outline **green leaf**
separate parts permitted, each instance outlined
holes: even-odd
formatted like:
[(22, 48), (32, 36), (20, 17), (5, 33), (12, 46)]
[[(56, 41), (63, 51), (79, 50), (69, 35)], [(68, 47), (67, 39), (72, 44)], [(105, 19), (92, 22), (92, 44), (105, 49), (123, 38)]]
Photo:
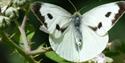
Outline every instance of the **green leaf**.
[(45, 53), (46, 56), (54, 61), (58, 62), (59, 63), (70, 63), (68, 62), (59, 56), (53, 51), (48, 51), (50, 52)]
[(27, 62), (23, 56), (21, 55), (16, 51), (13, 51), (15, 52), (11, 54), (9, 58), (10, 62), (11, 63), (27, 63)]

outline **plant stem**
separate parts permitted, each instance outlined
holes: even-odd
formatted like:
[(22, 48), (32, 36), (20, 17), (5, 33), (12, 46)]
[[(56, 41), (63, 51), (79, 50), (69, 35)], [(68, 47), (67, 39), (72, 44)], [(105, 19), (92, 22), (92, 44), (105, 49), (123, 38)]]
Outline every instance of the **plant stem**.
[(21, 34), (21, 37), (23, 46), (22, 46), (25, 50), (25, 52), (29, 53), (31, 48), (30, 47), (28, 43), (28, 41), (25, 31), (25, 27), (27, 19), (27, 15), (25, 15), (22, 23), (20, 27), (19, 25), (18, 27)]
[(49, 47), (45, 48), (37, 49), (35, 50), (30, 52), (29, 55), (35, 55), (39, 54), (44, 53), (51, 50), (51, 48)]
[(19, 28), (21, 35), (22, 42), (23, 46), (22, 47), (24, 48), (25, 52), (29, 53), (30, 51), (30, 47), (28, 43), (28, 42), (25, 31), (24, 32), (24, 28), (23, 30), (19, 25), (18, 29)]
[(25, 29), (26, 22), (27, 20), (27, 16), (25, 15), (22, 23), (21, 26), (22, 29)]
[(16, 44), (14, 43), (16, 42), (14, 42), (8, 37), (6, 33), (2, 32), (1, 34), (2, 36), (2, 40), (8, 44), (12, 47), (18, 50), (18, 52), (26, 58), (29, 62), (30, 63), (36, 63), (36, 61), (32, 58), (33, 57), (29, 55), (22, 49)]

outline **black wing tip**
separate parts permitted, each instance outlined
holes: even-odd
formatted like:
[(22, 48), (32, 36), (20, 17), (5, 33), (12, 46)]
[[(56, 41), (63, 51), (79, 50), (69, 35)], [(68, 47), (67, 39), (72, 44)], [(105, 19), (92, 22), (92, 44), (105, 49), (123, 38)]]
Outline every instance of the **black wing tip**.
[[(41, 7), (42, 9), (43, 2), (37, 1), (38, 2), (34, 2), (31, 6), (31, 10), (36, 17), (41, 23), (42, 24), (44, 24), (45, 20), (44, 15), (43, 17), (40, 11)], [(46, 25), (46, 24), (45, 23), (45, 25)]]
[(117, 4), (120, 8), (120, 10), (125, 11), (125, 1), (119, 1), (121, 2), (117, 2)]
[(119, 12), (115, 15), (115, 18), (112, 22), (112, 24), (116, 23), (117, 19), (122, 15), (125, 13), (125, 1), (120, 1), (115, 4), (117, 4), (119, 8)]
[(42, 2), (36, 1), (38, 2), (34, 2), (31, 7), (31, 8), (33, 11), (33, 12), (37, 13), (40, 9), (42, 5)]

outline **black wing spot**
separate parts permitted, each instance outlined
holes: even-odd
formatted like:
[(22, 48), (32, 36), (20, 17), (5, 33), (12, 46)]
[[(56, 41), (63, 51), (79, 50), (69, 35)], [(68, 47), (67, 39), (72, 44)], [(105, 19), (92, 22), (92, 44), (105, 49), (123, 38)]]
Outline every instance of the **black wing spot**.
[(48, 28), (47, 25), (47, 23), (44, 23), (44, 25), (47, 29)]
[(56, 28), (57, 30), (61, 30), (59, 25), (57, 23)]
[(53, 19), (53, 17), (49, 12), (47, 15), (49, 19)]
[(61, 28), (61, 32), (63, 33), (67, 28), (68, 27), (64, 28)]
[(2, 10), (1, 11), (1, 6), (0, 9), (0, 14)]
[(98, 25), (99, 30), (102, 26), (102, 23), (100, 22)]
[(56, 23), (56, 28), (57, 30), (62, 32), (63, 33), (67, 28), (68, 27), (63, 28), (59, 28), (61, 27), (57, 24)]
[(90, 28), (94, 31), (98, 30), (97, 29), (97, 27), (95, 27), (87, 26)]
[(109, 12), (104, 16), (109, 17), (111, 14), (111, 12)]

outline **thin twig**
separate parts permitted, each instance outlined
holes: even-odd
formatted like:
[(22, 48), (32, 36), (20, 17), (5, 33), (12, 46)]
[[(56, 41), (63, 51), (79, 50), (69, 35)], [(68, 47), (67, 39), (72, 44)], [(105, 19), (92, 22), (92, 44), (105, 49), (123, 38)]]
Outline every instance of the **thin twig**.
[(29, 53), (31, 48), (30, 48), (29, 44), (25, 31), (25, 27), (27, 19), (27, 15), (25, 15), (22, 23), (20, 27), (19, 25), (18, 27), (20, 31), (22, 40), (23, 46), (26, 52)]
[(25, 31), (24, 27), (25, 27), (27, 19), (27, 16), (25, 15), (22, 23), (21, 26), (18, 24), (18, 21), (15, 21), (16, 25), (17, 25), (19, 30), (21, 34), (21, 40), (22, 38), (21, 44), (24, 46), (22, 46), (26, 53), (28, 54), (29, 53), (31, 48), (30, 48), (27, 37)]
[(38, 50), (37, 49), (33, 51), (30, 52), (29, 55), (37, 55), (43, 53), (44, 53), (51, 50), (51, 48), (49, 47), (45, 48), (42, 48)]
[[(22, 42), (24, 48), (27, 53), (29, 53), (31, 48), (30, 48), (28, 40), (25, 32), (25, 28), (28, 17), (27, 16), (29, 12), (29, 8), (26, 12), (25, 10), (25, 16), (24, 17), (21, 25), (18, 25), (19, 30), (21, 34)], [(17, 22), (17, 24), (18, 24), (18, 23)]]
[(25, 15), (22, 23), (21, 26), (22, 29), (25, 29), (26, 22), (28, 18), (27, 19), (27, 15)]

